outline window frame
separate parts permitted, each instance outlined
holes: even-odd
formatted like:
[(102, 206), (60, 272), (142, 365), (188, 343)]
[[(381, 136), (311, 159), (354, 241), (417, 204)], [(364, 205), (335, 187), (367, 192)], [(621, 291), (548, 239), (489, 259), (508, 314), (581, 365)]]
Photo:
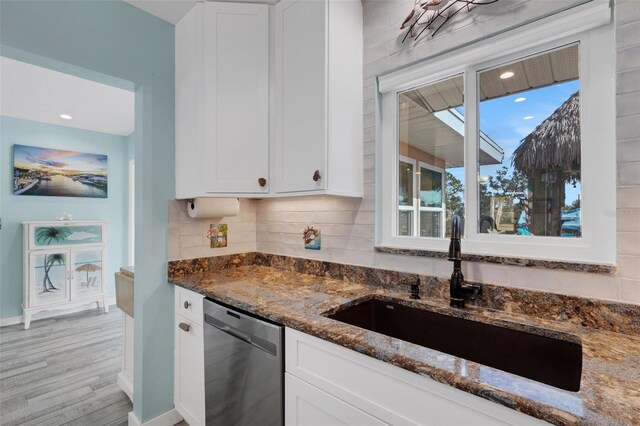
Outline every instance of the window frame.
[[(376, 164), (378, 182), (376, 196), (376, 246), (425, 250), (442, 252), (447, 250), (448, 240), (444, 238), (400, 236), (393, 230), (397, 228), (397, 178), (398, 154), (398, 97), (401, 92), (462, 74), (464, 80), (465, 136), (465, 183), (464, 199), (467, 223), (463, 245), (465, 253), (606, 264), (616, 264), (615, 177), (615, 48), (610, 8), (602, 3), (595, 2), (578, 10), (570, 10), (474, 44), (378, 77), (378, 111), (380, 118), (376, 141)], [(579, 42), (581, 138), (582, 238), (482, 234), (478, 232), (478, 192), (479, 168), (477, 163), (479, 139), (478, 73), (483, 70), (572, 44)]]

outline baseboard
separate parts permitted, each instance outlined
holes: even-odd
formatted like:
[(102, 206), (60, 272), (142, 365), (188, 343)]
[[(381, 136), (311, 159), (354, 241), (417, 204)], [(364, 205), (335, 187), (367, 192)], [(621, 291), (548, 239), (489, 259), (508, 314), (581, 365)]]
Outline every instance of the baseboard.
[[(73, 308), (61, 310), (56, 310), (37, 313), (32, 316), (32, 322), (41, 319), (49, 318), (80, 312), (88, 309), (86, 305), (82, 305)], [(12, 325), (19, 324), (23, 322), (23, 315), (18, 316), (10, 317), (0, 319), (0, 327)], [(116, 304), (116, 297), (111, 297), (106, 300), (110, 308)], [(91, 302), (92, 304), (97, 302)]]
[(183, 420), (182, 416), (174, 409), (172, 409), (142, 424), (133, 411), (129, 412), (128, 419), (128, 426), (172, 426), (178, 423)]
[(131, 379), (121, 372), (119, 372), (117, 378), (117, 383), (120, 388), (126, 393), (129, 399), (129, 400), (133, 402), (133, 385)]

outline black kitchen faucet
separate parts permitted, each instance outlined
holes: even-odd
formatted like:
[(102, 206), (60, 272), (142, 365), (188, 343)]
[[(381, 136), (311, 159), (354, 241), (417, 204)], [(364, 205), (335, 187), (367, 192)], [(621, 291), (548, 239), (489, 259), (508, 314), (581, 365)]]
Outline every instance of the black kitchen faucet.
[(448, 260), (453, 262), (453, 272), (450, 281), (450, 307), (465, 308), (465, 300), (475, 300), (481, 291), (480, 285), (465, 284), (461, 268), (462, 259), (461, 254), (461, 244), (460, 235), (461, 231), (460, 218), (458, 215), (453, 215), (452, 220), (451, 237), (448, 255)]

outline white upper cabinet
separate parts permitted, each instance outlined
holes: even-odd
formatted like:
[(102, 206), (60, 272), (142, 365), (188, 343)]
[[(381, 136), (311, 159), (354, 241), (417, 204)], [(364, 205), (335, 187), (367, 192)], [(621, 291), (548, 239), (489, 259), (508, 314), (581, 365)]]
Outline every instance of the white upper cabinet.
[(283, 0), (274, 6), (217, 2), (198, 3), (176, 26), (175, 76), (176, 80), (176, 199), (211, 196), (264, 197), (296, 195), (327, 194), (361, 197), (363, 192), (362, 6), (360, 0)]
[(351, 196), (363, 196), (362, 150), (363, 140), (362, 104), (362, 8), (360, 0), (321, 0), (317, 1), (283, 0), (275, 5), (275, 68), (275, 110), (272, 114), (274, 129), (272, 157), (273, 192), (310, 194), (317, 193)]
[(207, 2), (196, 6), (176, 25), (176, 198), (185, 198), (221, 194), (243, 194), (247, 195), (268, 193), (269, 163), (269, 5)]

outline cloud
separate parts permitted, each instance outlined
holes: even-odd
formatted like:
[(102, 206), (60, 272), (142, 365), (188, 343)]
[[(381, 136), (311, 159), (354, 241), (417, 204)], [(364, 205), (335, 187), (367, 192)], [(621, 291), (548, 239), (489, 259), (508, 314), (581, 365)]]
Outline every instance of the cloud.
[(67, 237), (67, 240), (75, 241), (79, 241), (84, 240), (97, 238), (98, 236), (97, 234), (81, 231), (83, 232), (75, 232), (71, 234)]
[(40, 158), (36, 158), (28, 154), (27, 159), (27, 160), (31, 162), (49, 167), (58, 168), (62, 168), (68, 165), (68, 163), (60, 162), (53, 160), (44, 159)]

